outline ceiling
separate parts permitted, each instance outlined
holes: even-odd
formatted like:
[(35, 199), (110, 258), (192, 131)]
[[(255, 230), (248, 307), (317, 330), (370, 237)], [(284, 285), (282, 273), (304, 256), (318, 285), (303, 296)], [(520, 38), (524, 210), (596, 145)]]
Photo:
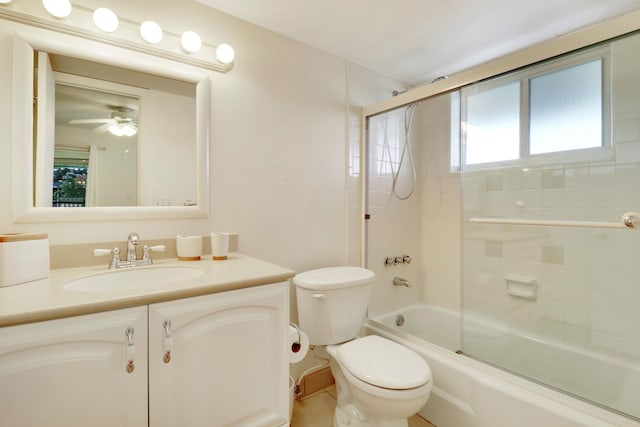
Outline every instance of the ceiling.
[(640, 7), (640, 0), (439, 0), (196, 0), (206, 5), (322, 50), (346, 59), (413, 86), (431, 81), (439, 76), (450, 75), (475, 65), (537, 43), (616, 16)]

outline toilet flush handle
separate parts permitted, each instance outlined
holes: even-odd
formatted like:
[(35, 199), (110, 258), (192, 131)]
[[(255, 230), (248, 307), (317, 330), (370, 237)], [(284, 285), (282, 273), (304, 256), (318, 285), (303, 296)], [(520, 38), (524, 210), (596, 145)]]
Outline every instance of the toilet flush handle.
[(316, 294), (312, 294), (313, 298), (321, 300), (326, 300), (327, 298), (326, 294), (320, 293), (314, 293)]

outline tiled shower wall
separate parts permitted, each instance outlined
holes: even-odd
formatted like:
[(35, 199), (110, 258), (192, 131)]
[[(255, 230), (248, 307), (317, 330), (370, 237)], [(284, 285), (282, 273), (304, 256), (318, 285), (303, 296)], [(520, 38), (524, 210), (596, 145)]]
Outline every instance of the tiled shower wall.
[(458, 123), (452, 123), (452, 94), (445, 94), (422, 102), (419, 125), (424, 148), (421, 160), (423, 175), (423, 184), (421, 198), (421, 226), (420, 243), (422, 254), (420, 261), (422, 265), (422, 302), (445, 307), (456, 311), (460, 311), (461, 293), (461, 173), (450, 171), (452, 134), (456, 135), (455, 127)]
[[(460, 310), (460, 174), (450, 172), (451, 117), (451, 95), (447, 94), (422, 101), (416, 109), (411, 128), (411, 146), (416, 168), (417, 181), (414, 193), (405, 201), (393, 196), (388, 153), (384, 152), (385, 137), (390, 148), (395, 151), (391, 158), (399, 160), (404, 140), (404, 123), (406, 106), (371, 119), (369, 131), (369, 166), (368, 211), (372, 217), (367, 222), (367, 245), (368, 267), (376, 272), (377, 280), (370, 306), (370, 314), (374, 315), (419, 302), (424, 302)], [(410, 255), (412, 263), (384, 266), (384, 259), (389, 256)], [(411, 284), (410, 288), (392, 286), (392, 280), (397, 276), (407, 279)], [(400, 195), (406, 195), (411, 179), (406, 175), (401, 175)]]
[[(404, 124), (406, 108), (400, 108), (385, 114), (371, 118), (369, 123), (368, 158), (368, 182), (367, 201), (370, 218), (367, 222), (367, 267), (376, 272), (376, 282), (369, 307), (369, 314), (374, 315), (407, 305), (420, 300), (421, 285), (418, 281), (420, 265), (420, 248), (419, 244), (420, 226), (420, 202), (422, 173), (416, 164), (416, 178), (413, 194), (404, 201), (394, 195), (392, 169), (400, 174), (396, 186), (396, 193), (403, 198), (410, 194), (413, 183), (408, 153), (400, 166), (401, 153), (404, 146), (405, 134)], [(401, 257), (406, 255), (412, 257), (412, 262), (385, 266), (384, 260), (388, 257)], [(413, 138), (411, 147), (415, 165), (423, 152), (421, 144), (416, 144), (417, 138)], [(400, 287), (392, 285), (394, 276), (409, 280), (411, 287)], [(414, 120), (411, 132), (415, 132), (416, 126)]]
[[(465, 220), (463, 305), (466, 312), (485, 316), (521, 333), (570, 344), (637, 363), (640, 358), (640, 281), (640, 231), (623, 229), (494, 225), (468, 224)], [(504, 217), (551, 220), (620, 222), (621, 215), (628, 211), (640, 211), (640, 68), (635, 55), (640, 46), (637, 36), (615, 42), (611, 49), (613, 98), (612, 109), (612, 132), (613, 152), (608, 160), (595, 162), (573, 162), (569, 160), (559, 164), (470, 172), (464, 173), (463, 196), (464, 218), (481, 217)], [(505, 275), (515, 275), (525, 280), (535, 280), (537, 287), (535, 300), (508, 295)]]

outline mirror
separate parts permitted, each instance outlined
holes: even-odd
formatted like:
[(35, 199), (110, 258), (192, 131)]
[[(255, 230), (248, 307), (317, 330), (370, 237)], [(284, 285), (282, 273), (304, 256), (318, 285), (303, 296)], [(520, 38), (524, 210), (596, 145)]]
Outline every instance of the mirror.
[[(34, 144), (36, 159), (43, 157), (40, 166), (36, 160), (35, 179), (36, 190), (35, 207), (121, 206), (181, 206), (195, 203), (196, 193), (195, 111), (196, 101), (194, 84), (44, 52), (38, 52), (35, 73), (37, 77), (35, 91), (37, 100), (36, 129), (54, 118), (53, 141), (50, 134), (38, 132)], [(51, 79), (55, 82), (54, 104), (50, 105), (47, 88)], [(180, 170), (180, 174), (170, 174), (172, 168)], [(53, 158), (47, 154), (52, 152), (50, 144), (54, 145)]]
[[(14, 124), (23, 136), (13, 142), (22, 164), (32, 164), (23, 171), (15, 171), (19, 182), (13, 190), (17, 200), (14, 217), (17, 222), (133, 218), (168, 218), (201, 217), (208, 215), (208, 176), (209, 106), (210, 88), (208, 71), (186, 64), (102, 43), (34, 28), (33, 31), (16, 33), (14, 44), (14, 102), (18, 103)], [(28, 106), (29, 93), (36, 97), (35, 109)], [(34, 142), (32, 147), (27, 146), (30, 140)]]

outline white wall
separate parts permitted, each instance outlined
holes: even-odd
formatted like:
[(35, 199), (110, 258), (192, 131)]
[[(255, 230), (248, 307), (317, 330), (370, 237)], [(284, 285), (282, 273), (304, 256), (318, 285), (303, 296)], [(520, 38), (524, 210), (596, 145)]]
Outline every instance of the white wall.
[[(125, 239), (128, 233), (135, 230), (145, 239), (170, 237), (179, 233), (206, 233), (212, 230), (237, 231), (241, 252), (286, 266), (298, 271), (328, 265), (345, 263), (347, 248), (347, 221), (346, 144), (349, 140), (350, 106), (348, 102), (348, 89), (352, 81), (357, 93), (354, 108), (380, 100), (379, 84), (384, 78), (356, 66), (358, 80), (348, 80), (346, 61), (216, 11), (194, 2), (113, 0), (109, 6), (123, 18), (139, 22), (150, 18), (159, 22), (166, 31), (178, 34), (187, 29), (198, 31), (205, 43), (227, 42), (235, 48), (237, 54), (234, 69), (225, 74), (213, 73), (211, 176), (211, 216), (205, 219), (68, 223), (18, 224), (12, 223), (11, 186), (12, 168), (23, 166), (11, 164), (11, 61), (12, 24), (3, 22), (0, 28), (0, 91), (4, 96), (0, 108), (0, 180), (4, 183), (0, 190), (0, 231), (5, 232), (47, 231), (52, 245)], [(89, 7), (95, 6), (89, 0), (78, 2)]]

